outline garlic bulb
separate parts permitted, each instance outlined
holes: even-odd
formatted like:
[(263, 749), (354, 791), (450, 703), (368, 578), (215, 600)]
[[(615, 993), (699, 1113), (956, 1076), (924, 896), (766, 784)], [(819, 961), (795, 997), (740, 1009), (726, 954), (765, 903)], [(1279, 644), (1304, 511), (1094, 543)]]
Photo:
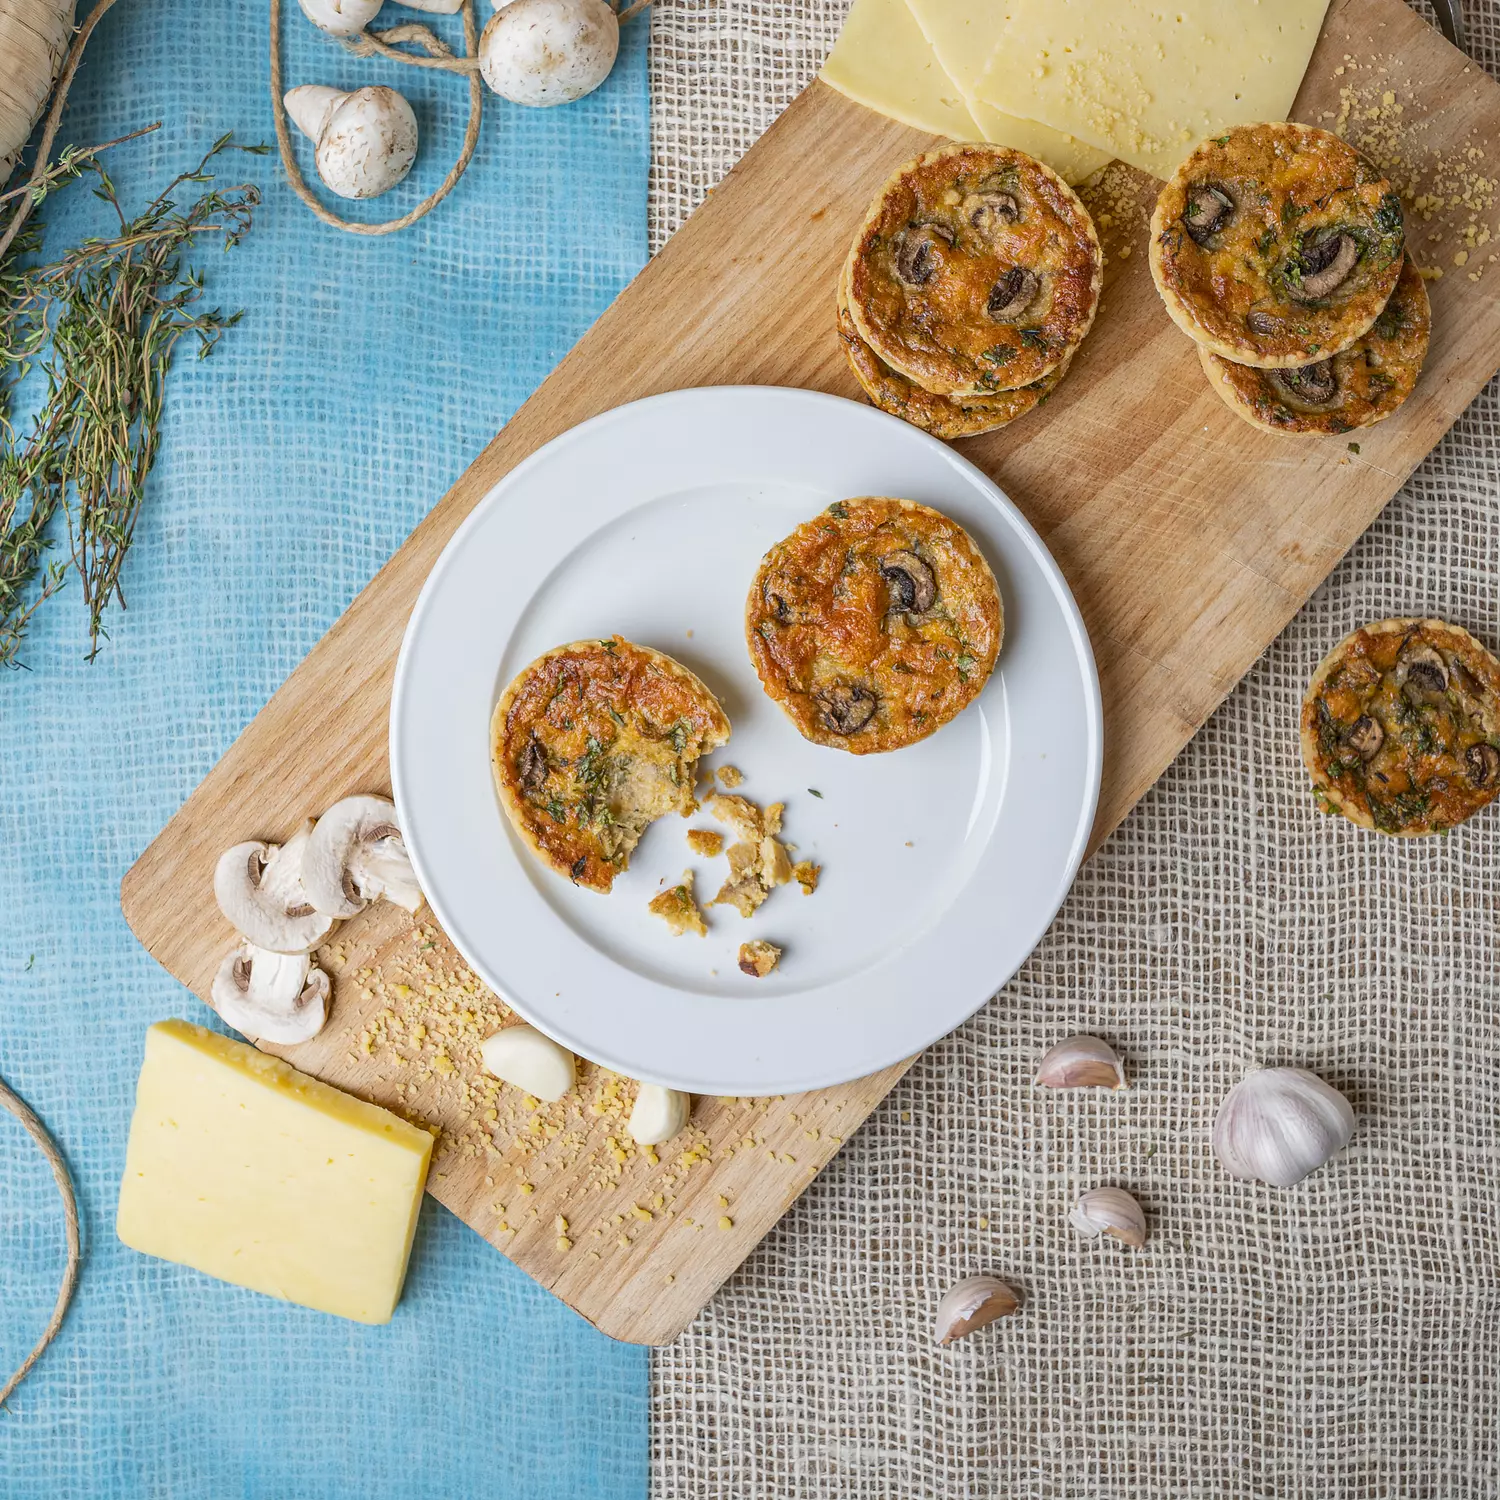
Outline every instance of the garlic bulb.
[(1104, 1087), (1116, 1090), (1127, 1089), (1127, 1084), (1122, 1063), (1112, 1048), (1099, 1038), (1086, 1035), (1073, 1035), (1058, 1043), (1047, 1052), (1040, 1064), (1034, 1082), (1040, 1086), (1062, 1089), (1090, 1087)]
[(417, 120), (408, 101), (399, 92), (384, 86), (366, 86), (348, 94), (322, 85), (303, 85), (288, 92), (284, 100), (290, 118), (316, 145), (316, 165), (320, 177), (331, 191), (350, 200), (376, 197), (397, 185), (409, 172), (418, 148)]
[(334, 36), (352, 36), (361, 31), (375, 19), (381, 8), (382, 0), (298, 0), (303, 12), (319, 28)]
[(937, 1310), (934, 1337), (937, 1343), (944, 1346), (1018, 1310), (1020, 1303), (1019, 1295), (1007, 1284), (991, 1276), (979, 1275), (963, 1279), (948, 1290), (941, 1299)]
[(1280, 1067), (1253, 1071), (1231, 1089), (1220, 1106), (1213, 1130), (1213, 1152), (1233, 1177), (1260, 1180), (1283, 1188), (1292, 1186), (1323, 1165), (1348, 1143), (1354, 1127), (1353, 1109), (1342, 1093), (1304, 1069)]
[(1133, 1248), (1142, 1248), (1147, 1238), (1145, 1215), (1139, 1203), (1129, 1192), (1117, 1187), (1100, 1187), (1084, 1193), (1075, 1205), (1069, 1216), (1069, 1222), (1080, 1233), (1092, 1238), (1106, 1234)]
[(630, 1135), (639, 1145), (654, 1145), (668, 1141), (681, 1132), (687, 1125), (691, 1110), (691, 1100), (687, 1093), (643, 1082), (640, 1087), (627, 1125)]
[(481, 75), (491, 90), (515, 103), (532, 106), (552, 106), (581, 98), (601, 85), (614, 65), (619, 45), (619, 27), (615, 12), (602, 0), (510, 0), (491, 17), (483, 32), (480, 45)]

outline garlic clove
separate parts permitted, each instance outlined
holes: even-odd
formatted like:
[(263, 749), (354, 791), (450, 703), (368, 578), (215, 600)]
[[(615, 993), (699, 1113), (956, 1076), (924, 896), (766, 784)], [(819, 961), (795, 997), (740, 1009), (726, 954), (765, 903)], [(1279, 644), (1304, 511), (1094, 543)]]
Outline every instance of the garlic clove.
[(509, 1027), (487, 1038), (480, 1046), (482, 1064), (488, 1072), (546, 1102), (555, 1102), (571, 1091), (575, 1080), (575, 1060), (571, 1053), (531, 1026), (522, 1024)]
[(1105, 1186), (1088, 1191), (1081, 1196), (1069, 1215), (1069, 1223), (1083, 1235), (1093, 1238), (1108, 1235), (1133, 1248), (1140, 1248), (1146, 1243), (1147, 1231), (1144, 1212), (1136, 1199), (1122, 1188)]
[(606, 80), (615, 62), (619, 45), (619, 24), (615, 13), (604, 0), (512, 0), (496, 10), (484, 29), (480, 44), (481, 77), (492, 91), (515, 103), (540, 107), (567, 103), (591, 92)]
[(944, 1294), (938, 1305), (934, 1335), (935, 1341), (941, 1346), (945, 1346), (1001, 1318), (1016, 1313), (1020, 1305), (1019, 1295), (1007, 1284), (992, 1276), (978, 1275), (960, 1280)]
[(1249, 1074), (1231, 1089), (1220, 1106), (1213, 1130), (1213, 1151), (1230, 1175), (1290, 1188), (1327, 1162), (1349, 1142), (1354, 1126), (1354, 1111), (1346, 1098), (1332, 1086), (1305, 1069), (1283, 1067), (1262, 1069)]
[(1068, 1037), (1051, 1048), (1041, 1060), (1034, 1082), (1039, 1086), (1061, 1089), (1096, 1087), (1123, 1090), (1128, 1087), (1122, 1062), (1112, 1048), (1100, 1038), (1081, 1034)]
[(691, 1113), (691, 1099), (686, 1093), (647, 1083), (641, 1083), (627, 1126), (630, 1134), (639, 1145), (657, 1145), (672, 1139), (686, 1127)]
[(352, 36), (361, 31), (375, 19), (381, 8), (381, 0), (298, 0), (306, 17), (323, 31), (336, 36)]
[(301, 85), (285, 93), (284, 104), (291, 120), (306, 137), (316, 144), (334, 109), (350, 96), (345, 91), (322, 85)]

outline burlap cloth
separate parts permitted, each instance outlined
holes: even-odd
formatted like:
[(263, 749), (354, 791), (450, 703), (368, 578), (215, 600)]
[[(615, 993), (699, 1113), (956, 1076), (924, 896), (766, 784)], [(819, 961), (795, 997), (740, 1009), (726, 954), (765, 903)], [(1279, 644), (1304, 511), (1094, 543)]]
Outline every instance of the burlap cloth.
[[(1462, 1497), (1500, 1493), (1500, 1046), (1497, 813), (1439, 839), (1387, 841), (1315, 813), (1295, 746), (1299, 695), (1322, 652), (1354, 625), (1396, 613), (1445, 616), (1500, 646), (1498, 391), (1493, 383), (1082, 874), (1053, 928), (1017, 978), (970, 1023), (928, 1053), (685, 1335), (654, 1361), (653, 1493), (662, 1497), (1277, 1496)], [(841, 0), (658, 0), (653, 17), (653, 244), (658, 246), (817, 69), (842, 19)], [(1309, 1065), (1349, 1094), (1359, 1119), (1352, 1145), (1327, 1169), (1288, 1192), (1229, 1180), (1207, 1145), (1216, 1102), (1250, 1064)], [(1075, 1029), (1107, 1036), (1129, 1060), (1129, 1095), (1033, 1092), (1028, 1081), (1045, 1046)], [(1026, 1289), (1022, 1315), (945, 1351), (932, 1347), (932, 1310), (948, 1283), (986, 1269)], [(1065, 1222), (1076, 1194), (1101, 1182), (1128, 1185), (1147, 1207), (1153, 1236), (1143, 1252), (1082, 1240)], [(1500, 0), (1469, 1), (1471, 52), (1496, 70)]]

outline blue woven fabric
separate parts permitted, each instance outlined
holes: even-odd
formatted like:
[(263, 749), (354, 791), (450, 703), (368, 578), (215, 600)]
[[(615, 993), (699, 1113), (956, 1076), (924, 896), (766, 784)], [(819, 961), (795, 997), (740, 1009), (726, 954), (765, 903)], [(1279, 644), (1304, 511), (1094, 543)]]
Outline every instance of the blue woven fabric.
[[(648, 136), (644, 22), (635, 22), (609, 83), (579, 105), (531, 112), (489, 97), (479, 155), (450, 199), (414, 229), (381, 241), (360, 240), (320, 225), (290, 193), (274, 158), (229, 158), (224, 180), (255, 179), (267, 195), (248, 240), (228, 257), (206, 242), (198, 253), (211, 302), (247, 315), (201, 364), (185, 345), (171, 379), (164, 443), (124, 583), (129, 612), (110, 616), (112, 640), (90, 667), (76, 584), (42, 612), (24, 654), (33, 671), (0, 675), (0, 1071), (47, 1121), (72, 1164), (83, 1204), (86, 1259), (80, 1292), (60, 1338), (0, 1416), (0, 1494), (7, 1500), (90, 1500), (94, 1497), (455, 1500), (464, 1495), (580, 1500), (645, 1494), (646, 1358), (595, 1333), (431, 1200), (425, 1204), (405, 1296), (388, 1328), (366, 1328), (271, 1300), (125, 1250), (112, 1222), (145, 1027), (162, 1016), (210, 1017), (137, 947), (118, 910), (118, 882), (130, 863), (307, 650), (644, 259)], [(162, 132), (109, 154), (126, 206), (139, 205), (222, 131), (270, 140), (265, 6), (130, 0), (101, 24), (75, 89), (61, 140), (90, 144), (159, 118)], [(18, 1126), (0, 1114), (0, 1378), (18, 1362), (47, 1320), (63, 1261), (61, 1219), (49, 1172)], [(409, 183), (350, 215), (392, 217), (440, 182), (459, 145), (467, 94), (460, 81), (347, 56), (289, 8), (287, 82), (392, 83), (414, 100), (424, 140)], [(48, 204), (48, 244), (57, 249), (106, 226), (101, 206), (79, 185)], [(433, 18), (456, 41), (458, 18)]]

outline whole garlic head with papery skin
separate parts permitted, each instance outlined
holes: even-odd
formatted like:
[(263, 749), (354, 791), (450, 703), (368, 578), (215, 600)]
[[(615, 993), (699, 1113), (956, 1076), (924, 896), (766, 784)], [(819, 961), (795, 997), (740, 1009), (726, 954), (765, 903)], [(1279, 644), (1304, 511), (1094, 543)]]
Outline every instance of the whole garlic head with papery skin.
[(1213, 1150), (1231, 1176), (1290, 1188), (1327, 1162), (1349, 1142), (1354, 1126), (1353, 1108), (1340, 1092), (1312, 1073), (1300, 1068), (1280, 1067), (1253, 1071), (1232, 1088), (1220, 1106), (1213, 1130)]
[(303, 13), (319, 28), (334, 36), (351, 36), (357, 34), (376, 18), (382, 6), (382, 0), (298, 0)]
[(319, 85), (305, 85), (289, 91), (284, 100), (290, 118), (315, 143), (317, 171), (329, 190), (346, 199), (367, 199), (381, 195), (403, 180), (412, 166), (418, 148), (418, 124), (409, 102), (397, 91), (385, 86), (366, 86), (348, 94)]
[(615, 13), (604, 0), (511, 0), (493, 15), (484, 30), (480, 45), (481, 75), (492, 92), (521, 105), (542, 107), (571, 102), (593, 91), (605, 81), (614, 64), (619, 48), (619, 24)]

